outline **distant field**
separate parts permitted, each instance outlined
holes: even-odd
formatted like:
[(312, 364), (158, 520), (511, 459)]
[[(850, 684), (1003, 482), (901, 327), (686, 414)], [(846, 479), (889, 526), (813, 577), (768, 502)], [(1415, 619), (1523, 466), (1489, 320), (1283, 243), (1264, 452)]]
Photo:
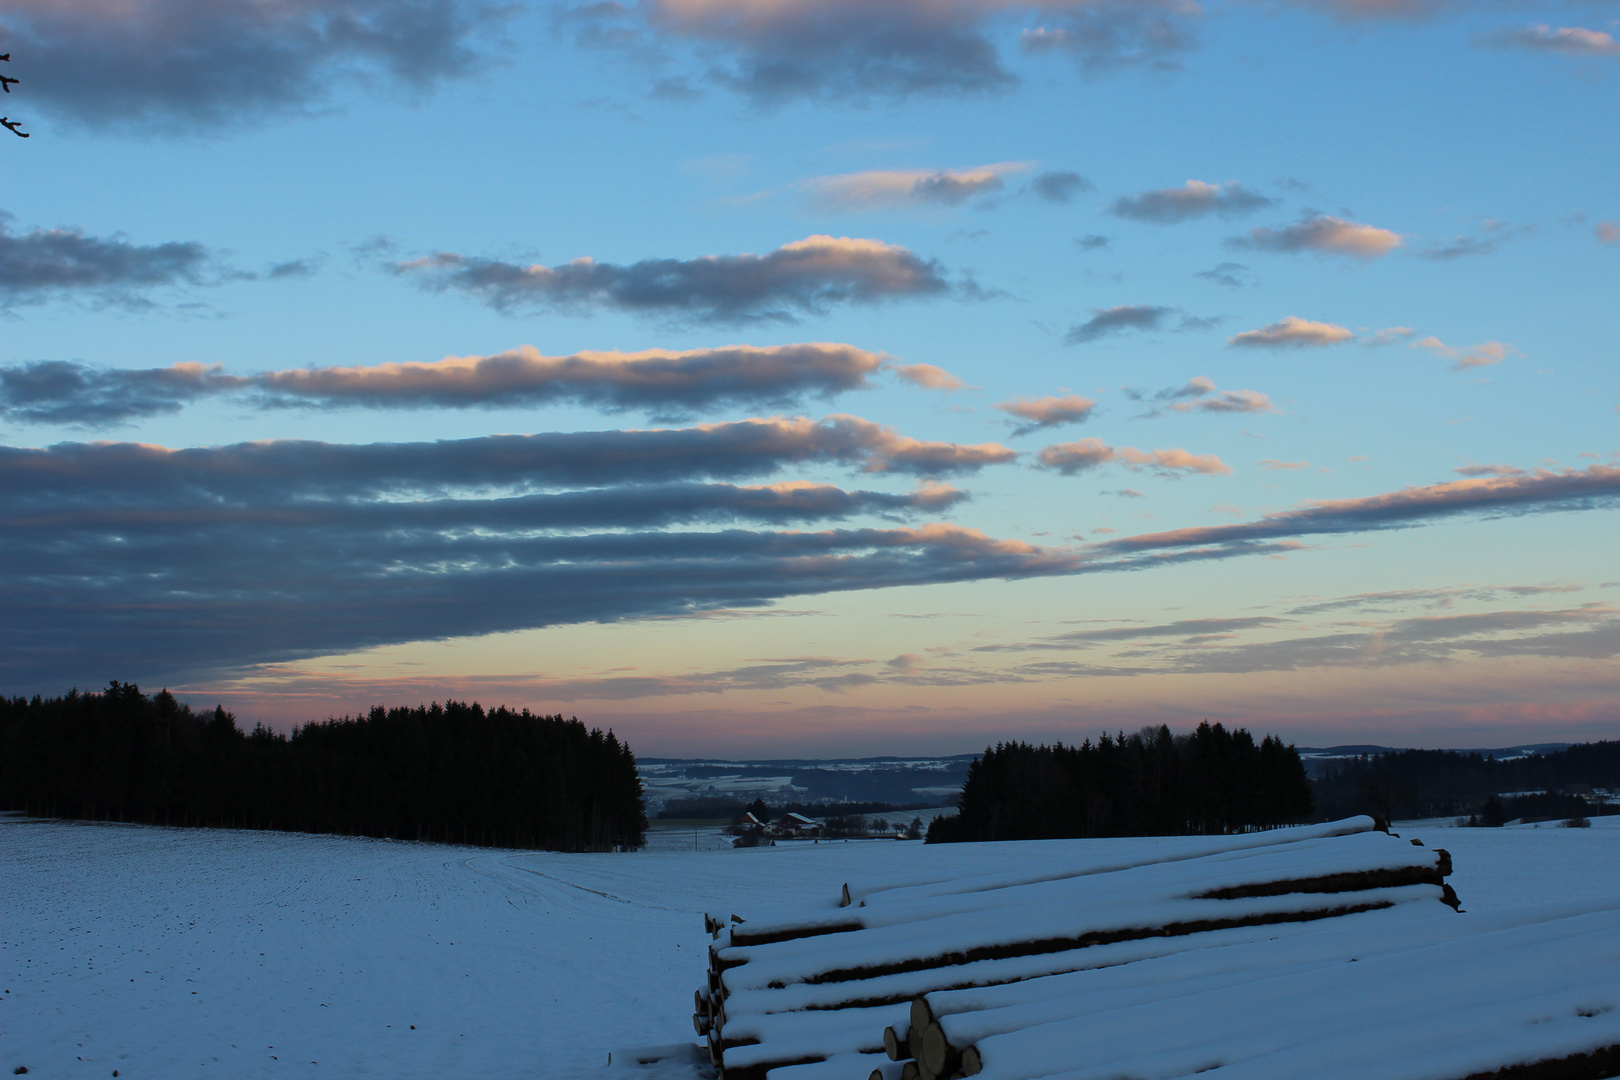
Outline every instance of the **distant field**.
[[(1026, 847), (1152, 845), (1155, 839), (934, 846), (886, 841), (783, 844), (744, 851), (682, 849), (701, 828), (658, 829), (661, 851), (590, 855), (513, 852), (351, 838), (35, 821), (0, 815), (0, 1069), (27, 1065), (30, 1077), (204, 1077), (573, 1078), (603, 1076), (610, 1049), (690, 1040), (691, 992), (704, 976), (706, 940), (699, 915), (835, 893), (844, 880), (895, 877), (933, 866), (968, 872), (1004, 863)], [(1545, 901), (1620, 896), (1620, 817), (1578, 831), (1553, 827), (1474, 830), (1397, 824), (1397, 830), (1454, 853), (1453, 884), (1468, 912)], [(666, 1070), (658, 1080), (695, 1074)]]

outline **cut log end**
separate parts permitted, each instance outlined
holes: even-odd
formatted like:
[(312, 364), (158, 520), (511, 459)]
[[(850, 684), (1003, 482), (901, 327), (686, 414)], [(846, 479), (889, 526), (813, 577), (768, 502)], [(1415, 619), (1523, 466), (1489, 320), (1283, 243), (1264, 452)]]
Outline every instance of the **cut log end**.
[(955, 1049), (950, 1044), (941, 1026), (936, 1022), (932, 1022), (922, 1031), (920, 1039), (916, 1039), (915, 1055), (921, 1069), (936, 1076), (947, 1076), (954, 1072), (957, 1055)]
[(901, 1072), (901, 1080), (921, 1080), (921, 1075), (919, 1067), (915, 1061), (907, 1061), (904, 1065)]
[(884, 1029), (883, 1040), (885, 1052), (891, 1061), (902, 1061), (912, 1056), (906, 1039), (898, 1035), (892, 1026), (891, 1026)]
[(848, 884), (847, 882), (842, 885), (840, 907), (848, 907), (852, 902)]
[(963, 1051), (961, 1070), (964, 1076), (971, 1076), (976, 1075), (982, 1071), (983, 1065), (981, 1057), (976, 1047), (970, 1046)]
[(919, 997), (912, 1000), (910, 1007), (910, 1033), (922, 1033), (934, 1019), (931, 1007), (925, 997)]

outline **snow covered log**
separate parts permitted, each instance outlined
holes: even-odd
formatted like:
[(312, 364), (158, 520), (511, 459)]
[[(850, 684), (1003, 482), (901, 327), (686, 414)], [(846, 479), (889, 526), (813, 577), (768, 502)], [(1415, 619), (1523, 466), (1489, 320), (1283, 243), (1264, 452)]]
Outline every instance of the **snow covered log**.
[[(1456, 900), (1442, 881), (1450, 869), (1448, 857), (1377, 831), (1366, 819), (1238, 836), (1149, 838), (1123, 858), (1116, 845), (1102, 854), (1077, 841), (1009, 846), (1010, 866), (996, 873), (846, 886), (824, 901), (758, 914), (704, 917), (711, 937), (709, 987), (695, 998), (707, 1012), (711, 1056), (727, 1080), (762, 1080), (768, 1074), (806, 1075), (831, 1061), (873, 1058), (878, 1062), (850, 1075), (888, 1074), (880, 1063), (920, 1051), (925, 1026), (908, 1023), (909, 1004), (921, 995), (949, 989), (1004, 985), (1073, 971), (1294, 934), (1307, 924), (1365, 913), (1385, 914), (1415, 907), (1436, 910)], [(961, 1064), (956, 1045), (941, 1026), (926, 1054), (932, 1070), (910, 1060), (896, 1065), (905, 1078), (937, 1076)]]
[[(1110, 1007), (1078, 1007), (1068, 1016), (982, 1037), (963, 1058), (983, 1080), (1104, 1080), (1127, 1073), (1142, 1080), (1171, 1080), (1214, 1069), (1235, 1080), (1362, 1080), (1462, 1080), (1485, 1076), (1571, 1077), (1604, 1068), (1620, 1039), (1620, 900), (1603, 907), (1559, 905), (1492, 921), (1461, 918), (1427, 944), (1423, 928), (1413, 927), (1407, 940), (1381, 950), (1289, 964), (1297, 949), (1279, 949), (1277, 969), (1237, 982), (1183, 980)], [(967, 1033), (975, 1022), (970, 1013), (935, 1018), (932, 1023)]]
[(749, 946), (728, 946), (725, 932), (710, 946), (723, 994), (790, 984), (849, 981), (914, 970), (1079, 948), (1139, 937), (1172, 936), (1245, 925), (1318, 919), (1424, 898), (1455, 900), (1443, 887), (1444, 855), (1377, 832), (1334, 839), (1136, 867), (1111, 873), (1038, 882), (872, 910), (863, 929)]

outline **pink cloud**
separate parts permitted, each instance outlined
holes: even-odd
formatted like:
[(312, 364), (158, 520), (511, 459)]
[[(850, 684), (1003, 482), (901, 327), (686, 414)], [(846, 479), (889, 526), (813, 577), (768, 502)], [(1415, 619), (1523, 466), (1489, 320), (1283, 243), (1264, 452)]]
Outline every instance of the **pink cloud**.
[(1243, 347), (1285, 347), (1292, 348), (1325, 346), (1340, 343), (1351, 339), (1355, 336), (1349, 329), (1335, 324), (1313, 321), (1288, 315), (1281, 320), (1256, 330), (1241, 332), (1228, 339), (1228, 345)]
[(1147, 467), (1166, 474), (1228, 475), (1233, 471), (1214, 455), (1195, 455), (1183, 449), (1171, 449), (1146, 451), (1130, 447), (1110, 447), (1097, 438), (1088, 438), (1072, 442), (1050, 445), (1039, 451), (1038, 458), (1041, 465), (1068, 475), (1093, 468), (1105, 463), (1119, 463), (1131, 468)]
[(1061, 396), (1050, 396), (1033, 399), (1017, 398), (996, 404), (994, 408), (1026, 421), (1028, 430), (1085, 421), (1096, 407), (1093, 400), (1075, 395)]
[(891, 370), (901, 379), (923, 389), (934, 389), (948, 392), (966, 387), (965, 381), (937, 366), (925, 363), (891, 366)]
[(1499, 364), (1510, 355), (1517, 354), (1517, 350), (1512, 346), (1502, 342), (1488, 341), (1478, 345), (1462, 348), (1449, 346), (1436, 337), (1430, 336), (1413, 343), (1410, 347), (1424, 349), (1454, 362), (1454, 369), (1459, 371), (1479, 367)]

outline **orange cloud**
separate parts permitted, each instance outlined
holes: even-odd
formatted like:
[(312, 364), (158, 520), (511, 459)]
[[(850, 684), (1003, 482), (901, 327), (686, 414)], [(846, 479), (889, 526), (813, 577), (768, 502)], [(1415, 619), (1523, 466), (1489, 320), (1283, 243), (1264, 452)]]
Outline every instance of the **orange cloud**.
[(1258, 329), (1238, 333), (1227, 340), (1229, 345), (1239, 347), (1284, 347), (1295, 348), (1332, 345), (1352, 339), (1355, 335), (1348, 328), (1331, 323), (1317, 322), (1288, 315), (1281, 320)]

